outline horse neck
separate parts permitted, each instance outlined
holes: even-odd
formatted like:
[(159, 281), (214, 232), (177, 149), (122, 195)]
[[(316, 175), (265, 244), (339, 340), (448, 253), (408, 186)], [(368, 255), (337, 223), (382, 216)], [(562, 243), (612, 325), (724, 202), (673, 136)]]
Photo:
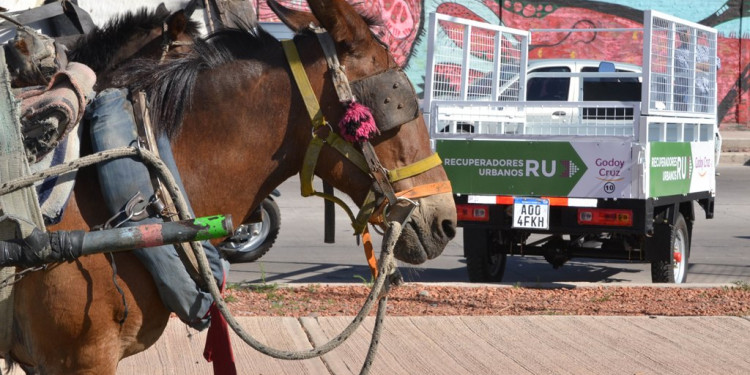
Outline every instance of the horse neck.
[[(173, 150), (186, 190), (197, 215), (208, 214), (232, 214), (237, 221), (242, 218), (278, 185), (299, 171), (307, 142), (310, 138), (310, 125), (306, 117), (291, 115), (288, 100), (292, 93), (285, 91), (279, 81), (283, 72), (275, 72), (262, 76), (252, 67), (238, 62), (229, 67), (200, 75), (196, 83), (194, 100), (184, 117), (179, 135), (172, 142)], [(288, 119), (297, 119), (293, 124)]]
[[(274, 64), (279, 68), (267, 70), (260, 75), (247, 63), (237, 63), (224, 69), (224, 73), (216, 72), (199, 76), (195, 90), (195, 100), (189, 112), (185, 114), (180, 134), (173, 142), (175, 156), (189, 196), (198, 214), (224, 214), (229, 212), (202, 211), (217, 208), (234, 211), (233, 216), (247, 214), (243, 210), (257, 206), (264, 197), (285, 180), (298, 173), (302, 167), (305, 153), (311, 140), (311, 121), (299, 94), (297, 86), (293, 83), (283, 60)], [(316, 173), (358, 203), (363, 202), (370, 180), (351, 163), (342, 160), (342, 155), (324, 146), (317, 164)], [(328, 69), (324, 61), (309, 64), (308, 70), (314, 90), (326, 96), (335, 95), (333, 88), (328, 88), (322, 74), (314, 74), (319, 69)], [(324, 100), (320, 106), (341, 106), (338, 102), (332, 104)], [(235, 202), (231, 206), (225, 202)]]

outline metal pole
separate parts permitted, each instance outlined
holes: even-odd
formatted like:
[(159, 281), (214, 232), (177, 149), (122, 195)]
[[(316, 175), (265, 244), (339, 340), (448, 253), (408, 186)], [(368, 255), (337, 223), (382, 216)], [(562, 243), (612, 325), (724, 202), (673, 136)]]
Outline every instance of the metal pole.
[(81, 230), (45, 232), (35, 227), (26, 238), (0, 241), (0, 267), (20, 266), (31, 267), (52, 263), (74, 260), (84, 255), (113, 252), (152, 247), (189, 241), (201, 241), (231, 235), (233, 229), (231, 216), (215, 216), (170, 222), (165, 222), (87, 232)]
[[(335, 243), (335, 207), (333, 202), (329, 200), (324, 200), (324, 243)], [(334, 190), (332, 186), (324, 181), (323, 184), (323, 190), (325, 194), (334, 195)]]
[(203, 217), (194, 219), (170, 222), (165, 222), (87, 232), (84, 237), (82, 247), (82, 255), (105, 252), (111, 252), (152, 247), (183, 242), (200, 241), (228, 236), (233, 232), (231, 216), (216, 215), (209, 217)]

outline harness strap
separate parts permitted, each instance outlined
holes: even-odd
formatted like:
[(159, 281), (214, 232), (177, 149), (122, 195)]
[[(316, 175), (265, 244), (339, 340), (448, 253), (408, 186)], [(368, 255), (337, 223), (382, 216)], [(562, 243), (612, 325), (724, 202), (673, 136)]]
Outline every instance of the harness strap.
[(388, 171), (388, 176), (391, 183), (415, 176), (438, 166), (442, 164), (442, 161), (437, 153), (433, 153), (433, 154), (424, 159), (418, 161), (409, 165), (391, 170)]
[(433, 195), (444, 193), (452, 193), (452, 187), (450, 181), (446, 180), (427, 184), (419, 185), (403, 191), (398, 192), (397, 197), (413, 199)]
[(378, 278), (378, 273), (377, 258), (375, 257), (374, 250), (370, 233), (369, 234), (369, 229), (365, 226), (364, 230), (362, 234), (363, 245), (366, 259), (367, 259), (368, 265), (371, 271), (373, 278)]
[(354, 230), (354, 233), (357, 234), (363, 233), (367, 228), (368, 222), (373, 214), (380, 205), (374, 190), (370, 189), (365, 199), (355, 220), (351, 224)]
[[(187, 41), (171, 40), (169, 33), (169, 24), (165, 21), (162, 25), (162, 36), (161, 34), (162, 41), (162, 53), (159, 62), (163, 62), (166, 58), (169, 52), (172, 47), (186, 46), (190, 46), (194, 44), (192, 41)], [(134, 52), (133, 55), (136, 53), (138, 52)]]
[(348, 206), (339, 198), (332, 195), (316, 191), (312, 184), (316, 164), (322, 147), (326, 142), (315, 134), (313, 134), (313, 137), (308, 147), (303, 161), (303, 165), (300, 171), (301, 193), (302, 197), (318, 196), (333, 202), (343, 208), (353, 222), (355, 219), (354, 214)]
[[(406, 190), (400, 191), (396, 193), (396, 196), (400, 198), (413, 199), (444, 193), (452, 193), (452, 188), (450, 182), (446, 180), (432, 183), (415, 186)], [(387, 201), (383, 201), (373, 213), (370, 217), (369, 222), (376, 225), (383, 224), (385, 221), (384, 213)]]
[[(160, 157), (156, 139), (151, 125), (147, 102), (146, 94), (142, 90), (132, 94), (133, 113), (137, 131), (141, 142), (140, 146)], [(164, 221), (167, 222), (175, 221), (176, 217), (167, 213), (168, 209), (176, 208), (171, 196), (162, 182), (158, 177), (156, 173), (149, 168), (149, 173), (154, 192), (155, 201), (148, 204), (155, 206), (154, 211), (159, 211)], [(173, 245), (188, 273), (193, 280), (202, 288), (206, 288), (203, 278), (201, 278), (197, 260), (189, 242), (177, 243)], [(144, 210), (145, 216), (149, 216), (147, 210)]]
[(362, 152), (368, 164), (370, 173), (380, 188), (381, 192), (383, 193), (390, 204), (392, 205), (396, 204), (396, 195), (392, 185), (389, 180), (386, 169), (382, 165), (379, 160), (371, 143), (369, 142), (362, 142)]
[(331, 73), (334, 86), (340, 101), (343, 103), (352, 102), (354, 98), (352, 91), (345, 73), (345, 67), (340, 64), (337, 55), (334, 42), (326, 30), (320, 27), (311, 26), (312, 31), (315, 33), (322, 48)]
[(302, 197), (307, 197), (313, 195), (315, 191), (312, 185), (314, 174), (315, 166), (324, 142), (325, 141), (314, 134), (304, 156), (302, 167), (300, 171), (301, 193)]
[(326, 125), (326, 121), (319, 106), (318, 102), (308, 78), (303, 66), (296, 47), (292, 39), (282, 41), (283, 48), (289, 62), (290, 67), (299, 89), (313, 125), (313, 130), (316, 130), (320, 127)]
[(335, 132), (331, 131), (327, 137), (325, 142), (338, 151), (361, 170), (367, 174), (369, 173), (368, 163), (363, 155), (350, 143), (345, 140)]

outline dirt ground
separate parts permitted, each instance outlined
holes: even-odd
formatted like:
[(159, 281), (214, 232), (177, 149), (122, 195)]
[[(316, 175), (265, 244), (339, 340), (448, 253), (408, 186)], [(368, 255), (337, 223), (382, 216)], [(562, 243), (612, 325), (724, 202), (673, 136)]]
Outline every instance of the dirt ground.
[[(400, 316), (505, 315), (621, 315), (662, 316), (750, 316), (750, 285), (740, 284), (730, 287), (704, 288), (650, 287), (587, 287), (568, 289), (543, 289), (524, 287), (463, 287), (410, 283), (390, 290), (388, 301), (388, 315)], [(313, 284), (306, 286), (291, 287), (270, 284), (247, 286), (232, 286), (224, 294), (232, 313), (241, 316), (353, 316), (357, 314), (369, 292), (368, 285), (329, 286)]]

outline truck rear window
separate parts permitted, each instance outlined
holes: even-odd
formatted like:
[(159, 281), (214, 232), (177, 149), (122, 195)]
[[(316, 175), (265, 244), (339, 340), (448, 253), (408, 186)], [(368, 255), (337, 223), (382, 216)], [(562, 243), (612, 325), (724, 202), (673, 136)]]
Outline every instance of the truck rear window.
[[(602, 78), (587, 77), (583, 79), (583, 101), (641, 101), (641, 84), (637, 78), (630, 77), (624, 78), (614, 78), (610, 77)], [(584, 67), (581, 72), (597, 72), (597, 67)], [(633, 73), (629, 71), (618, 69), (616, 72)]]
[[(527, 101), (567, 101), (570, 84), (570, 78), (557, 78), (540, 77), (527, 79)], [(570, 69), (566, 67), (548, 67), (533, 70), (531, 73), (538, 72), (570, 72)]]

